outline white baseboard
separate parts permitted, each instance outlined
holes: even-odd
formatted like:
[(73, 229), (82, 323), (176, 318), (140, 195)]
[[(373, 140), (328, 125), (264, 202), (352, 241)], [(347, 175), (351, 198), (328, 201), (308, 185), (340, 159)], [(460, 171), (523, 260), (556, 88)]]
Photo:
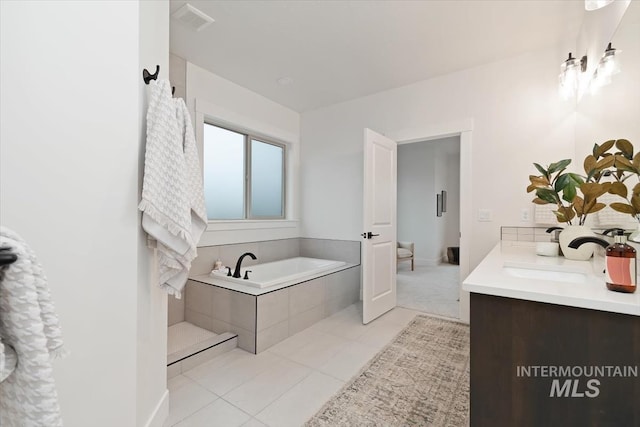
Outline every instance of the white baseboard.
[(155, 409), (149, 418), (148, 422), (145, 425), (145, 427), (162, 427), (169, 414), (169, 391), (165, 390), (162, 397), (158, 403)]

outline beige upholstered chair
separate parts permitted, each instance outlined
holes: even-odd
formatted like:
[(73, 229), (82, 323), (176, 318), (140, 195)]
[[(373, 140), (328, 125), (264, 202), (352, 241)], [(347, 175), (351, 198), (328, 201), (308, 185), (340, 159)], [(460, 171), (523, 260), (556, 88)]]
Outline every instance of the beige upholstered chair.
[(414, 271), (414, 242), (397, 242), (397, 262), (406, 261), (411, 261), (411, 271)]

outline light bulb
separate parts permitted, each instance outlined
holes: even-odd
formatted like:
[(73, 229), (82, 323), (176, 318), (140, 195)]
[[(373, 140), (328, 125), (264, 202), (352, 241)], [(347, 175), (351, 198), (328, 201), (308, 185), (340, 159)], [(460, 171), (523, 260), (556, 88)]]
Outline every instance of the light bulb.
[(585, 0), (585, 9), (588, 11), (593, 11), (601, 8), (613, 2), (613, 0)]

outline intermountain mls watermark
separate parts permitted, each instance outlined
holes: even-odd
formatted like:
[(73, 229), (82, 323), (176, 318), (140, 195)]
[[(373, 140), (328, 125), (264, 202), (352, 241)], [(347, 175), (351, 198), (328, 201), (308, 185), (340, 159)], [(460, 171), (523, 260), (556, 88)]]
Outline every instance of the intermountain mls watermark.
[(638, 378), (638, 366), (612, 366), (608, 365), (596, 366), (565, 366), (543, 365), (534, 365), (532, 366), (516, 366), (516, 373), (517, 377), (539, 378), (552, 378), (549, 397), (596, 398), (600, 393), (601, 378)]

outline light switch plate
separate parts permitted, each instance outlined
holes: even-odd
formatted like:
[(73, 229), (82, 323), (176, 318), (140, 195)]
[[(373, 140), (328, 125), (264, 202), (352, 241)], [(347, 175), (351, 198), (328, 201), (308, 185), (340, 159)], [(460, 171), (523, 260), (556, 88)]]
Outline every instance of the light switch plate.
[(489, 222), (493, 220), (492, 215), (492, 210), (488, 209), (479, 209), (478, 212), (478, 221), (487, 222)]

